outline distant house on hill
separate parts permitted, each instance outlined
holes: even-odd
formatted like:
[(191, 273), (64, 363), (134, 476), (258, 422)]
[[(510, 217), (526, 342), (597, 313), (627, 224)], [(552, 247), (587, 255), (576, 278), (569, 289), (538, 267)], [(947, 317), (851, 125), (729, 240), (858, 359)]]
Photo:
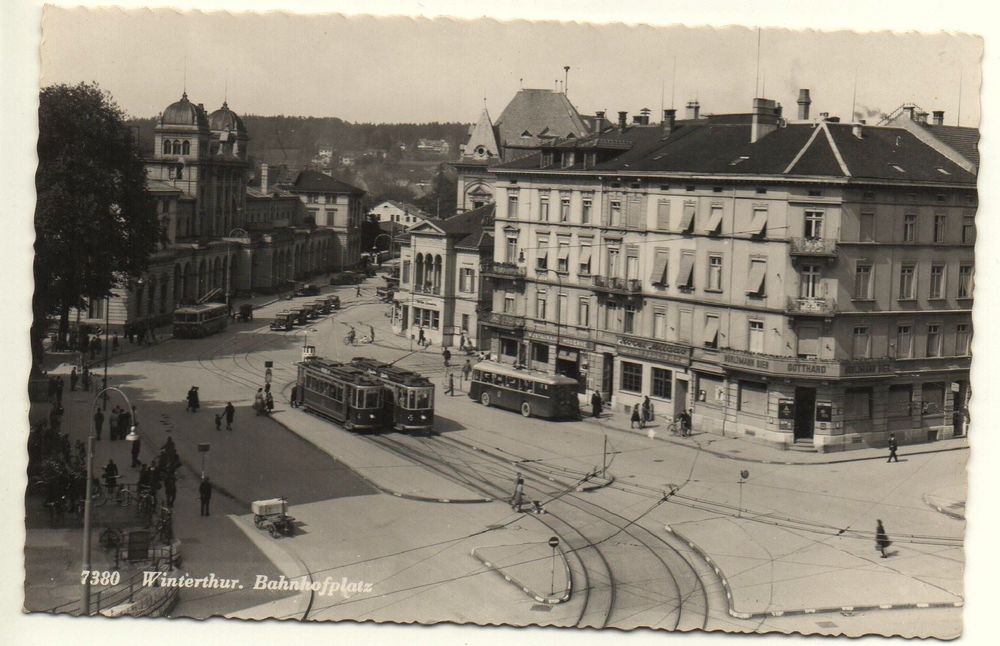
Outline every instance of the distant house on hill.
[(369, 212), (377, 222), (389, 222), (402, 224), (405, 226), (410, 226), (425, 220), (430, 216), (417, 207), (411, 204), (394, 200), (385, 200), (372, 208)]

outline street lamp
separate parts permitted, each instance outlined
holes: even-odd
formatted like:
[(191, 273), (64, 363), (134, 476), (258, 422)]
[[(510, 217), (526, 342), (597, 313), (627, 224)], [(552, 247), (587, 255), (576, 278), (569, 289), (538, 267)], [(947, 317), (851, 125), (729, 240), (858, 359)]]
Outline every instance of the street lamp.
[[(94, 423), (88, 421), (90, 430), (87, 437), (86, 475), (83, 528), (83, 571), (88, 575), (84, 577), (84, 586), (82, 602), (82, 614), (90, 615), (90, 596), (91, 588), (90, 584), (91, 556), (91, 507), (95, 433)], [(96, 408), (98, 399), (104, 396), (107, 402), (106, 393), (110, 391), (118, 392), (125, 400), (130, 414), (132, 416), (133, 408), (126, 394), (117, 387), (105, 387), (96, 394), (91, 409)], [(138, 423), (133, 414), (129, 433), (125, 439), (133, 443), (138, 437), (135, 431)]]
[[(227, 244), (226, 279), (226, 289), (225, 302), (227, 306), (227, 310), (229, 309), (232, 278), (231, 251), (231, 245)], [(236, 234), (243, 238), (249, 239), (249, 235), (246, 230), (237, 227), (231, 230), (227, 236), (230, 238), (235, 237)], [(251, 261), (248, 274), (250, 291), (252, 296), (252, 250), (251, 252)]]

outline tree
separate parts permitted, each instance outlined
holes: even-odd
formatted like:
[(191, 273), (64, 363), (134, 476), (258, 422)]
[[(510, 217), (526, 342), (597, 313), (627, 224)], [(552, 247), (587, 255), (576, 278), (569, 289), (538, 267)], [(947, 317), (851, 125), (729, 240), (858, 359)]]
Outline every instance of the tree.
[(448, 164), (443, 163), (438, 166), (437, 171), (432, 181), (430, 189), (427, 194), (417, 200), (416, 205), (433, 217), (448, 218), (455, 214), (457, 209), (457, 177)]
[(44, 88), (40, 93), (38, 159), (36, 182), (35, 242), (32, 347), (36, 363), (41, 357), (41, 344), (50, 314), (59, 314), (59, 344), (65, 344), (71, 309), (87, 307), (92, 300), (106, 298), (114, 287), (121, 287), (144, 271), (161, 235), (153, 203), (146, 189), (146, 176), (138, 145), (125, 123), (125, 116), (110, 95), (96, 85), (83, 83), (74, 86), (57, 85)]

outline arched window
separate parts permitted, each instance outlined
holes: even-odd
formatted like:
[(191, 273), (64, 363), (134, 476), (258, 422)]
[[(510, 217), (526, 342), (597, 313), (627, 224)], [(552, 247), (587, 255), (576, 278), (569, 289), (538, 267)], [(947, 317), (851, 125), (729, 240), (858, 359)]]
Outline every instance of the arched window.
[(162, 140), (162, 151), (164, 155), (170, 155), (172, 150), (171, 147), (171, 141), (166, 139)]
[(172, 153), (176, 155), (180, 154), (181, 150), (180, 142), (177, 140), (173, 140), (172, 145)]
[(186, 155), (190, 155), (190, 145), (189, 141), (185, 140), (182, 144), (182, 154), (186, 156)]

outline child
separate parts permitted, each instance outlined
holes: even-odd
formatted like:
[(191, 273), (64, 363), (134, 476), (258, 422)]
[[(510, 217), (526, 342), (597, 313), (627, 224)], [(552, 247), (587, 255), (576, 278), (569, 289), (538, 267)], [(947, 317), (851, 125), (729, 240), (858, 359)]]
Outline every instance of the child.
[(217, 413), (214, 418), (216, 430), (221, 431), (222, 418), (222, 414), (221, 413)]

